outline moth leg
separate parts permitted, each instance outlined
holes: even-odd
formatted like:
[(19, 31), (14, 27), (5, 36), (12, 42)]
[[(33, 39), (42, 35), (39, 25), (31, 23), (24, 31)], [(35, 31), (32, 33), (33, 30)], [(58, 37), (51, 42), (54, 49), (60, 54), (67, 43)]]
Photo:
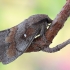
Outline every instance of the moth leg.
[(44, 23), (41, 27), (40, 36), (41, 36), (43, 37), (43, 41), (47, 42), (45, 41), (47, 41), (45, 37), (45, 33), (47, 29), (48, 25), (47, 21), (46, 23), (45, 21)]
[(40, 32), (40, 36), (43, 36), (45, 33), (45, 26), (43, 24)]

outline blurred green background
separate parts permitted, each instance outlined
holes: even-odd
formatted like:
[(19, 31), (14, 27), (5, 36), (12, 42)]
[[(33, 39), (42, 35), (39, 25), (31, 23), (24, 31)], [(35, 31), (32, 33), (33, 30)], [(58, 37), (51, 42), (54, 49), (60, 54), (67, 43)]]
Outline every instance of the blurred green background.
[[(63, 6), (65, 4), (66, 0), (0, 0), (0, 30), (3, 30), (14, 26), (18, 24), (23, 21), (30, 16), (36, 14), (45, 14), (49, 15), (50, 18), (54, 19), (59, 12)], [(48, 53), (40, 51), (40, 52), (25, 53), (22, 55), (17, 59), (9, 64), (5, 65), (4, 66), (1, 62), (0, 65), (0, 70), (70, 70), (70, 47), (69, 47), (70, 45), (67, 45), (66, 47), (59, 51), (54, 53)], [(64, 26), (59, 32), (58, 34), (53, 41), (53, 44), (49, 45), (53, 47), (58, 44), (61, 43), (69, 38), (70, 38), (70, 28), (69, 24), (70, 26), (69, 22), (70, 24), (70, 20), (68, 17), (68, 20), (67, 20), (65, 25)]]

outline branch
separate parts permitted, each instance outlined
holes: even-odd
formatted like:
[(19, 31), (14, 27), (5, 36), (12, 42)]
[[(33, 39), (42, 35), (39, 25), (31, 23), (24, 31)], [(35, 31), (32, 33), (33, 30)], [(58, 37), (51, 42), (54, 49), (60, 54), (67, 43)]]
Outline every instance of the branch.
[[(45, 49), (43, 50), (46, 51), (46, 48), (44, 48), (45, 46), (48, 47), (52, 42), (52, 41), (57, 34), (58, 32), (63, 26), (65, 22), (69, 16), (70, 14), (70, 0), (66, 0), (66, 4), (65, 4), (60, 12), (53, 21), (52, 24), (52, 26), (47, 30), (46, 31), (45, 36), (47, 40), (46, 44), (43, 40), (43, 37), (39, 37), (34, 40), (33, 42), (38, 42), (36, 43), (32, 43), (28, 49), (27, 48), (26, 52), (38, 51), (39, 46), (40, 47)], [(66, 45), (67, 42), (69, 41), (67, 41), (64, 46), (61, 47), (63, 47), (67, 45), (67, 43)], [(58, 47), (56, 46), (55, 48), (51, 48), (54, 49), (56, 49)], [(60, 49), (62, 49), (60, 46), (59, 44)], [(62, 44), (65, 44), (63, 42)], [(56, 50), (52, 51), (55, 52), (55, 51)], [(50, 49), (50, 50), (51, 50), (51, 49)]]
[(41, 51), (50, 52), (48, 53), (56, 52), (60, 50), (66, 46), (66, 45), (70, 44), (70, 39), (68, 39), (68, 40), (52, 48), (48, 47), (46, 47)]

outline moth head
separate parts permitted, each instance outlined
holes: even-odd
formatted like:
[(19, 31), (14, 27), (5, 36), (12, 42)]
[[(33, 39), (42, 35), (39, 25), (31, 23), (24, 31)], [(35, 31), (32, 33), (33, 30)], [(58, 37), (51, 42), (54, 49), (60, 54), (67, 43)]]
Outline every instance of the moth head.
[(49, 25), (50, 22), (51, 24), (53, 20), (52, 19), (48, 17), (48, 14), (46, 20)]

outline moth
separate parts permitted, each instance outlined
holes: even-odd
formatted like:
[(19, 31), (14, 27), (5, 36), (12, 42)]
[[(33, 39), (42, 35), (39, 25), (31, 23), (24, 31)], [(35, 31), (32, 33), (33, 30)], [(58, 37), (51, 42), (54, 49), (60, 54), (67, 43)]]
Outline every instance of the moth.
[(41, 14), (36, 14), (38, 15), (34, 15), (30, 16), (30, 17), (19, 24), (18, 25), (6, 30), (0, 31), (0, 62), (4, 63), (2, 64), (7, 64), (13, 61), (26, 51), (33, 41), (35, 37), (39, 34), (41, 35), (39, 36), (44, 36), (44, 34), (46, 27), (53, 21), (47, 16), (49, 15)]

